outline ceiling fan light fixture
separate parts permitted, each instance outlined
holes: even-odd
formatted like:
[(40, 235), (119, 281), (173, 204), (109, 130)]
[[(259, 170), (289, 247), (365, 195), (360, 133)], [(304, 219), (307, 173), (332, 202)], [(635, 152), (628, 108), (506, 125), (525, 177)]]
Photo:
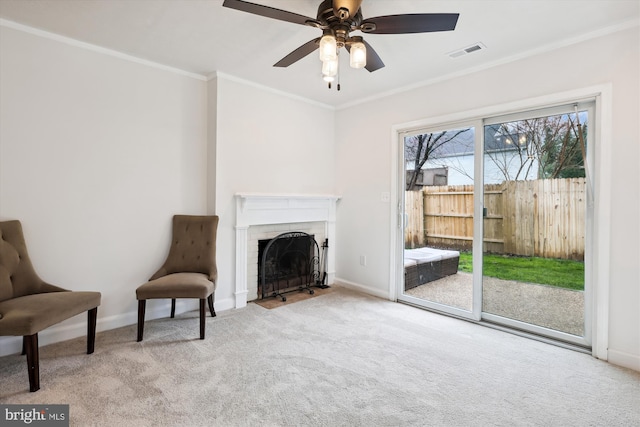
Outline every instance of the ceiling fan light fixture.
[[(321, 0), (315, 19), (285, 10), (241, 0), (225, 0), (221, 6), (290, 23), (314, 27), (323, 31), (322, 35), (302, 45), (273, 65), (277, 67), (287, 67), (305, 57), (315, 50), (319, 49), (319, 57), (323, 64), (323, 77), (327, 80), (333, 77), (338, 81), (336, 89), (340, 90), (337, 60), (341, 49), (345, 47), (350, 53), (350, 66), (356, 68), (364, 68), (370, 73), (384, 67), (384, 63), (371, 45), (366, 42), (359, 36), (350, 36), (353, 31), (360, 31), (366, 34), (406, 34), (438, 32), (455, 30), (460, 15), (456, 13), (409, 13), (371, 17), (364, 19), (361, 8), (362, 0)], [(481, 48), (481, 46), (472, 46), (464, 50), (463, 54), (470, 53)]]
[[(338, 74), (338, 59), (337, 59), (331, 60), (323, 61), (322, 66), (322, 73), (324, 81), (333, 81), (334, 77)], [(329, 77), (332, 80), (328, 80)]]
[(366, 61), (367, 57), (366, 48), (364, 44), (361, 40), (357, 40), (350, 44), (350, 66), (353, 68), (360, 69), (366, 67)]
[(335, 36), (330, 33), (325, 33), (320, 40), (319, 45), (319, 58), (323, 63), (327, 61), (336, 60), (337, 56), (337, 42)]

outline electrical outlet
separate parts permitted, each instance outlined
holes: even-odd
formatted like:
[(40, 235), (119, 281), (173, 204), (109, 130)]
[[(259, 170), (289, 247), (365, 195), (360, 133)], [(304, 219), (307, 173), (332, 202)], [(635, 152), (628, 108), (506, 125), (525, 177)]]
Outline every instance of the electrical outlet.
[(360, 255), (360, 265), (362, 266), (366, 266), (367, 264), (367, 262), (366, 255)]

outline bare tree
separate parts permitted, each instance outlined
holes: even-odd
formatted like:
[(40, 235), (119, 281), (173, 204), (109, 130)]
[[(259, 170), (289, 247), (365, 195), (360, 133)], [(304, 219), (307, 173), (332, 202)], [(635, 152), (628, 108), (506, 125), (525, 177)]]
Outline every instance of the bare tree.
[(495, 165), (502, 174), (505, 180), (513, 180), (526, 179), (530, 176), (533, 167), (537, 166), (536, 178), (540, 179), (549, 178), (577, 177), (584, 176), (584, 157), (582, 144), (586, 136), (586, 127), (576, 126), (578, 118), (571, 114), (564, 114), (505, 123), (485, 129), (485, 154)]
[(415, 187), (420, 171), (427, 161), (436, 158), (444, 152), (444, 145), (454, 140), (460, 135), (471, 130), (469, 127), (465, 129), (445, 131), (435, 133), (430, 133), (417, 135), (405, 138), (404, 151), (405, 149), (405, 161), (412, 163), (413, 169), (409, 171), (410, 175), (406, 183), (407, 192)]
[(462, 161), (461, 163), (462, 156), (450, 156), (446, 157), (438, 158), (438, 162), (440, 166), (450, 169), (454, 170), (460, 174), (468, 178), (472, 182), (474, 181), (473, 168), (467, 171), (468, 165), (464, 165)]
[(531, 169), (535, 164), (536, 157), (534, 144), (530, 143), (530, 136), (532, 132), (530, 121), (525, 120), (516, 122), (505, 123), (495, 126), (490, 126), (485, 128), (485, 156), (493, 162), (497, 169), (503, 176), (505, 181), (512, 180), (525, 179), (529, 176)]
[[(577, 177), (584, 177), (584, 141), (586, 137), (586, 112), (581, 112), (578, 117), (574, 114), (562, 114), (484, 126), (485, 144), (485, 161), (493, 162), (492, 179), (514, 180)], [(473, 181), (473, 171), (466, 171), (462, 158), (473, 154), (474, 142), (468, 135), (462, 136), (465, 132), (472, 132), (472, 127), (417, 135), (405, 138), (404, 150), (407, 167), (406, 191), (415, 190), (419, 176), (426, 164), (446, 167), (468, 177)]]
[[(538, 178), (547, 178), (584, 177), (584, 154), (581, 148), (581, 143), (586, 137), (586, 127), (579, 130), (573, 118), (569, 115), (565, 121), (557, 121), (553, 125), (560, 130), (556, 133), (552, 129), (550, 133), (554, 133), (554, 137), (546, 136), (539, 155), (540, 166), (538, 174)], [(581, 131), (583, 134), (581, 139), (579, 134)]]

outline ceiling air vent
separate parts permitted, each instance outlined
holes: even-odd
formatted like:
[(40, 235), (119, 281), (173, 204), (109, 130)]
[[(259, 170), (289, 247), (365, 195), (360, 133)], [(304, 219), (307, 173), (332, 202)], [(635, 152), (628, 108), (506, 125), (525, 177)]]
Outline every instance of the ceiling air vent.
[(455, 58), (474, 52), (481, 50), (486, 49), (485, 45), (481, 43), (476, 43), (472, 45), (449, 53), (448, 54), (451, 58)]

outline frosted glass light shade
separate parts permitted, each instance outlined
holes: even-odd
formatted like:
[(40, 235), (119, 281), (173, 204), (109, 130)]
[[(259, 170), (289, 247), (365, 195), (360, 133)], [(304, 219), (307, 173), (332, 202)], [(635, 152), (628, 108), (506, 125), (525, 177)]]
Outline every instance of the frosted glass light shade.
[(350, 45), (350, 67), (358, 69), (366, 67), (366, 48), (363, 42), (357, 42)]
[(327, 34), (321, 38), (319, 45), (319, 54), (320, 60), (324, 62), (337, 59), (337, 44), (336, 39), (333, 35)]
[(323, 61), (322, 70), (323, 77), (332, 77), (332, 78), (336, 76), (338, 71), (338, 62), (337, 58), (334, 60)]

